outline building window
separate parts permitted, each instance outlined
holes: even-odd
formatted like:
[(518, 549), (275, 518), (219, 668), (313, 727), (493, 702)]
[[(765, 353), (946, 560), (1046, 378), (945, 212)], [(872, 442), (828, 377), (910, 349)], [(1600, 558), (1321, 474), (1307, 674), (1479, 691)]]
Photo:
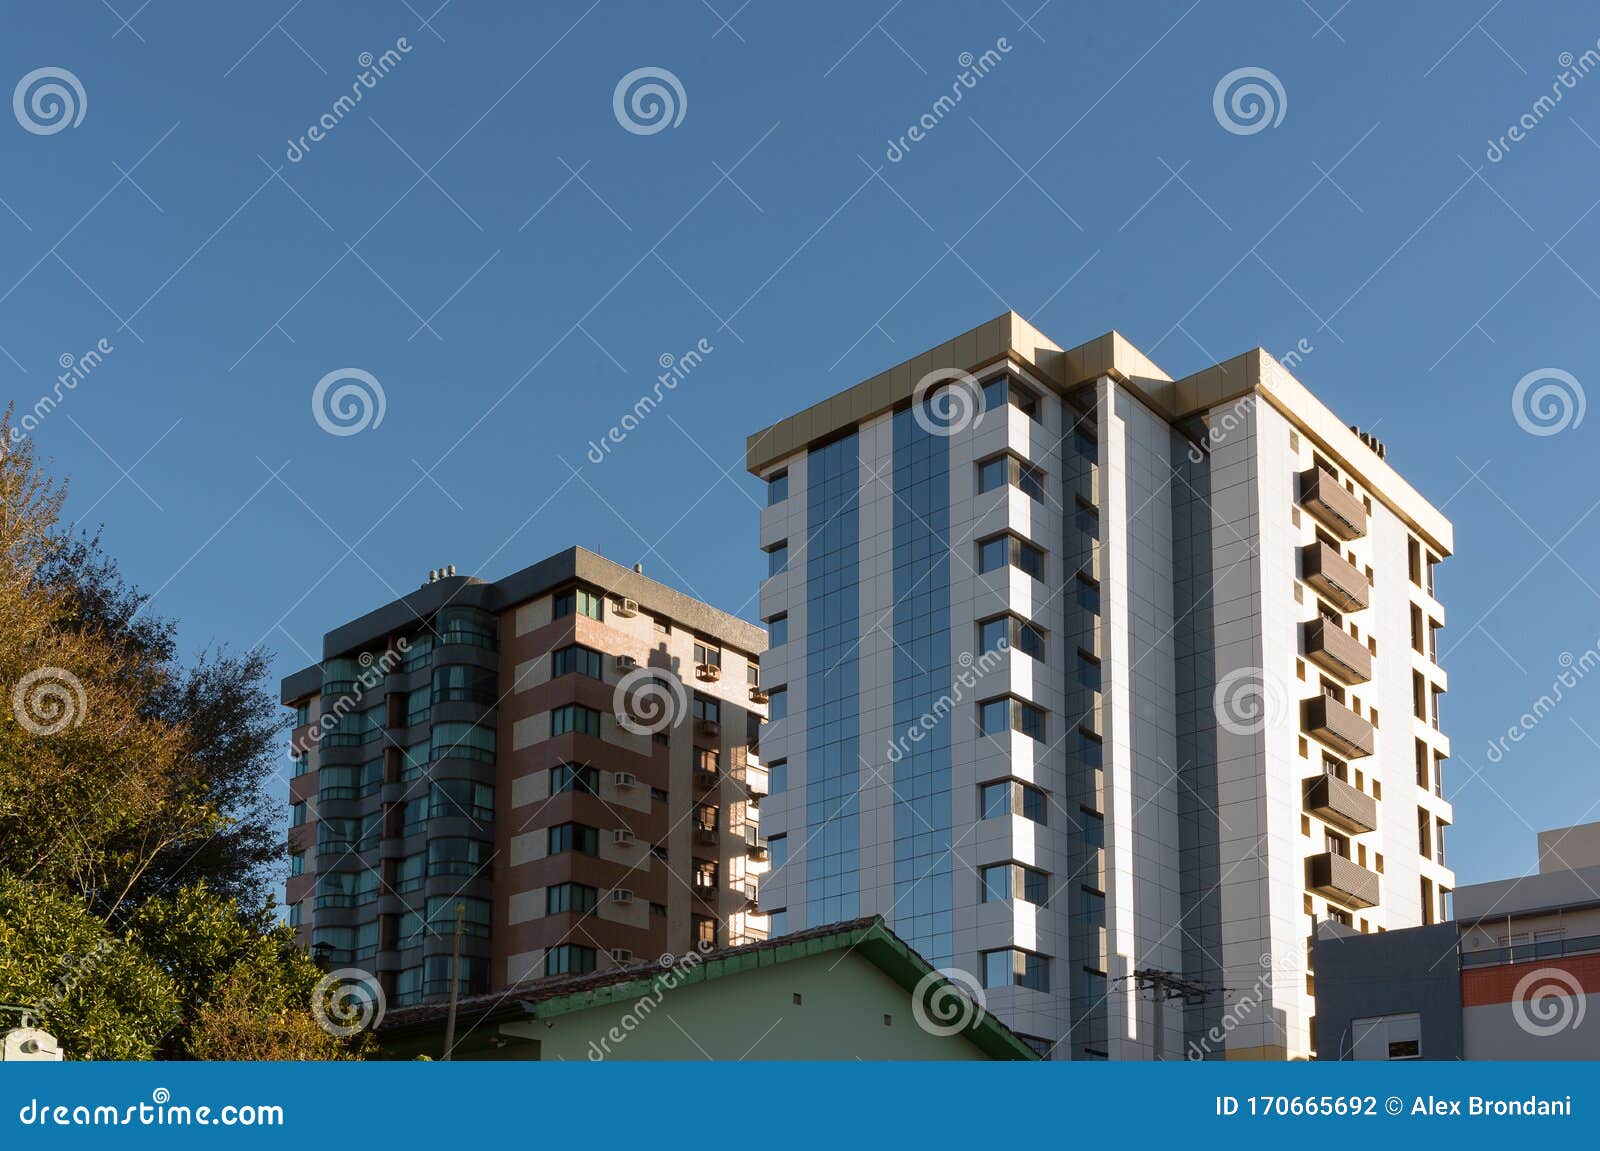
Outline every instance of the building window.
[(672, 635), (672, 624), (670, 620), (660, 616), (656, 616), (653, 620), (653, 628), (656, 633), (664, 635)]
[(551, 713), (551, 736), (573, 733), (599, 736), (601, 732), (600, 712), (596, 709), (577, 704), (570, 704), (554, 709)]
[(781, 759), (772, 761), (768, 766), (768, 773), (769, 795), (779, 795), (788, 791), (788, 765), (787, 760)]
[(982, 653), (997, 650), (1003, 647), (1019, 651), (1033, 658), (1043, 659), (1045, 653), (1043, 632), (1032, 624), (1013, 615), (1001, 615), (982, 621), (979, 625), (979, 642)]
[(722, 652), (720, 647), (696, 639), (693, 648), (693, 658), (696, 665), (722, 666)]
[(462, 607), (441, 608), (435, 622), (439, 645), (454, 644), (476, 647), (492, 651), (497, 650), (498, 622), (494, 615), (476, 608)]
[(393, 1001), (397, 1006), (414, 1005), (421, 1001), (422, 995), (423, 972), (421, 967), (402, 969), (396, 973)]
[(492, 821), (494, 814), (494, 785), (466, 780), (443, 780), (432, 784), (428, 814), (429, 818), (455, 816), (480, 821)]
[(493, 764), (495, 759), (496, 733), (494, 728), (476, 724), (452, 723), (437, 723), (432, 727), (430, 757), (434, 762), (446, 758), (464, 759)]
[(291, 805), (291, 827), (303, 826), (307, 820), (307, 802), (299, 802)]
[(553, 601), (553, 618), (559, 618), (576, 614), (600, 621), (603, 617), (603, 605), (604, 597), (598, 593), (580, 587), (569, 589), (556, 595)]
[(787, 686), (779, 686), (771, 689), (769, 696), (768, 718), (770, 722), (775, 722), (785, 719), (789, 713), (787, 698)]
[(1003, 454), (978, 464), (978, 484), (980, 494), (1009, 485), (1014, 486), (1034, 500), (1043, 501), (1045, 497), (1043, 473), (1031, 463), (1009, 454)]
[[(451, 665), (434, 669), (431, 702), (468, 702), (492, 707), (498, 699), (496, 676), (494, 670), (468, 665)], [(407, 726), (426, 718), (412, 719), (416, 709), (408, 702)], [(412, 692), (413, 699), (422, 693)]]
[(1015, 900), (1045, 906), (1048, 896), (1048, 875), (1041, 871), (1016, 863), (1008, 862), (986, 866), (980, 869), (980, 902), (1002, 902)]
[(979, 725), (982, 732), (989, 735), (999, 734), (1009, 729), (1041, 741), (1046, 738), (1045, 711), (1030, 703), (1009, 696), (979, 704)]
[(1037, 579), (1045, 579), (1045, 555), (1042, 550), (1021, 538), (1008, 534), (1003, 534), (980, 542), (978, 546), (979, 572), (986, 573), (1010, 565)]
[(547, 914), (552, 915), (564, 913), (583, 913), (594, 909), (597, 903), (598, 892), (595, 887), (582, 884), (568, 882), (552, 886), (547, 889)]
[(695, 692), (692, 703), (692, 715), (695, 720), (705, 722), (720, 723), (720, 704), (718, 700)]
[(768, 937), (772, 938), (788, 934), (788, 913), (786, 908), (774, 908), (768, 914)]
[(570, 764), (562, 763), (551, 769), (550, 790), (552, 795), (570, 792), (580, 792), (590, 794), (598, 794), (599, 772), (597, 768), (587, 764)]
[(581, 974), (593, 972), (596, 968), (596, 952), (594, 948), (571, 944), (564, 944), (547, 951), (545, 962), (545, 975)]
[(766, 622), (769, 635), (769, 649), (787, 644), (789, 639), (789, 620), (786, 613), (772, 617)]
[(1399, 1013), (1354, 1019), (1350, 1025), (1351, 1059), (1365, 1061), (1391, 1061), (1420, 1059), (1421, 1022), (1419, 1013)]
[(550, 827), (548, 834), (548, 854), (553, 855), (571, 852), (593, 856), (598, 855), (599, 834), (597, 829), (578, 823), (569, 822)]
[(787, 834), (769, 837), (767, 843), (772, 872), (781, 868), (787, 863), (788, 855), (788, 843)]
[(449, 954), (435, 956), (428, 956), (424, 961), (424, 976), (423, 993), (425, 997), (447, 996), (451, 990), (452, 967), (454, 969), (457, 988), (462, 995), (480, 994), (488, 990), (488, 959), (463, 956), (453, 960)]
[(1049, 990), (1049, 957), (1013, 948), (983, 952), (983, 987), (988, 988), (1015, 986), (1045, 992)]
[(420, 889), (424, 886), (426, 874), (426, 854), (418, 853), (400, 858), (396, 863), (392, 885), (397, 893), (404, 893)]
[(768, 506), (774, 505), (788, 498), (789, 490), (789, 472), (785, 469), (774, 473), (767, 479), (767, 498)]
[(986, 382), (983, 387), (986, 410), (995, 410), (1007, 403), (1019, 409), (1036, 422), (1041, 422), (1040, 400), (1037, 394), (1008, 375), (1002, 375)]
[(786, 540), (780, 542), (767, 550), (768, 564), (768, 578), (775, 576), (786, 570), (788, 562), (788, 546)]
[(477, 875), (488, 863), (492, 855), (492, 846), (484, 841), (461, 837), (447, 837), (429, 841), (427, 853), (426, 874), (430, 876), (444, 875), (467, 876)]
[(1046, 794), (1038, 788), (1020, 781), (1007, 779), (982, 785), (980, 792), (980, 804), (984, 819), (999, 818), (1015, 814), (1042, 825), (1046, 824)]
[(305, 852), (301, 851), (292, 853), (290, 858), (291, 862), (291, 876), (298, 876), (303, 874), (305, 869)]
[(569, 645), (556, 650), (552, 656), (552, 679), (571, 674), (579, 674), (598, 679), (603, 679), (601, 653), (580, 645)]
[(309, 702), (302, 702), (295, 705), (295, 727), (304, 727), (310, 723), (310, 706)]

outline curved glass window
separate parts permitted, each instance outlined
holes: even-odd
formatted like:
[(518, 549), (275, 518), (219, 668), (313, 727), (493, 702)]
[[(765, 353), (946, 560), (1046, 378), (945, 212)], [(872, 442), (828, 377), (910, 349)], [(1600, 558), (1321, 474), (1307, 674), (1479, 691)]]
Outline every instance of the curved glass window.
[(497, 678), (495, 670), (467, 665), (452, 665), (434, 669), (432, 688), (432, 702), (466, 702), (492, 706), (498, 701)]
[(318, 776), (318, 798), (322, 801), (356, 798), (358, 792), (358, 768), (352, 766), (334, 765), (322, 769)]
[(326, 660), (322, 666), (322, 694), (328, 695), (349, 693), (355, 691), (362, 669), (357, 659), (340, 657)]
[(482, 821), (494, 819), (494, 789), (492, 785), (465, 780), (446, 780), (433, 783), (430, 797), (429, 817), (456, 816)]
[(448, 837), (429, 841), (427, 856), (427, 872), (429, 876), (443, 875), (472, 876), (477, 874), (490, 858), (492, 850), (488, 842), (462, 837)]
[(431, 737), (431, 759), (436, 760), (444, 758), (456, 758), (474, 760), (486, 763), (493, 763), (495, 759), (496, 734), (493, 728), (477, 724), (452, 722), (434, 724)]
[[(323, 732), (321, 743), (328, 747), (341, 747), (358, 746), (365, 741), (367, 720), (364, 713), (353, 710), (331, 713), (322, 720)], [(334, 720), (330, 725), (329, 719)]]
[(418, 889), (422, 886), (425, 878), (425, 867), (426, 857), (420, 852), (397, 860), (394, 882), (394, 890), (402, 893)]
[(495, 616), (479, 609), (466, 607), (443, 608), (438, 614), (435, 625), (438, 645), (457, 644), (477, 647), (492, 651), (497, 650), (498, 632), (498, 622)]
[(462, 923), (464, 935), (489, 936), (491, 919), (491, 906), (490, 901), (478, 898), (454, 896), (433, 896), (427, 900), (427, 929), (429, 933), (447, 937), (453, 935), (457, 907), (463, 910)]
[(421, 777), (424, 773), (430, 760), (430, 745), (426, 740), (415, 744), (404, 750), (401, 757), (401, 781), (408, 781)]
[(425, 667), (430, 663), (433, 644), (433, 635), (425, 632), (408, 638), (405, 659), (401, 667), (402, 672), (410, 672)]
[[(489, 960), (479, 957), (460, 956), (454, 963), (456, 988), (461, 995), (481, 994), (488, 990)], [(428, 956), (424, 963), (424, 976), (423, 993), (425, 997), (447, 996), (451, 990), (452, 957), (448, 955)]]
[(394, 1003), (401, 1006), (420, 1003), (422, 996), (423, 970), (419, 967), (400, 970), (396, 973)]

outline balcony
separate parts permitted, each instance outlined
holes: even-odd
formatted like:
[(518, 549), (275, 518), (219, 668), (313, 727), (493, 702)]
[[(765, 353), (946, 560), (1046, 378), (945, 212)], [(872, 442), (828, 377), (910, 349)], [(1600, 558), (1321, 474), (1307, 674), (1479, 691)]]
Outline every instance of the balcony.
[(1373, 755), (1375, 748), (1374, 728), (1369, 723), (1332, 696), (1324, 694), (1302, 702), (1302, 726), (1303, 730), (1347, 759), (1359, 758)]
[(1303, 630), (1305, 655), (1310, 660), (1348, 686), (1369, 681), (1371, 677), (1372, 659), (1369, 649), (1332, 621), (1321, 617), (1304, 623)]
[(1314, 467), (1300, 474), (1300, 503), (1326, 527), (1345, 541), (1365, 536), (1367, 529), (1367, 514), (1363, 503), (1342, 487), (1332, 473), (1321, 467)]
[(1380, 880), (1377, 874), (1343, 856), (1333, 852), (1325, 852), (1309, 857), (1306, 862), (1306, 882), (1309, 889), (1339, 903), (1358, 909), (1375, 906), (1380, 900)]
[(1304, 803), (1307, 811), (1348, 833), (1359, 834), (1374, 830), (1377, 822), (1377, 805), (1376, 800), (1334, 775), (1326, 774), (1304, 782)]
[(1356, 611), (1368, 607), (1370, 587), (1364, 574), (1338, 554), (1335, 549), (1319, 541), (1301, 547), (1302, 579), (1333, 605), (1343, 611)]

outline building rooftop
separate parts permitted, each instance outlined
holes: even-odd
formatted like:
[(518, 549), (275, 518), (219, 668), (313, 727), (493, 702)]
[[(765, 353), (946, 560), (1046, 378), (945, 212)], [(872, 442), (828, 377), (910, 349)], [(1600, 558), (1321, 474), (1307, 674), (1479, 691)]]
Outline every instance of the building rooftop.
[(1269, 353), (1260, 347), (1175, 380), (1115, 330), (1070, 349), (1063, 349), (1014, 312), (1007, 312), (747, 437), (747, 469), (758, 476), (783, 459), (909, 402), (918, 383), (932, 371), (955, 369), (975, 374), (1007, 361), (1041, 381), (1064, 391), (1107, 375), (1125, 385), (1149, 407), (1172, 423), (1252, 393), (1284, 414), (1328, 456), (1357, 479), (1442, 555), (1453, 553), (1453, 530), (1449, 521)]
[[(682, 987), (833, 952), (856, 953), (874, 964), (909, 994), (935, 969), (886, 926), (882, 917), (874, 916), (818, 927), (751, 944), (708, 951), (693, 966), (680, 961), (674, 986)], [(613, 1003), (633, 1001), (657, 991), (656, 981), (669, 969), (659, 961), (644, 961), (593, 974), (549, 978), (459, 1000), (457, 1011), (458, 1033), (482, 1022), (535, 1021)], [(992, 1059), (1033, 1060), (1039, 1056), (993, 1015), (983, 1011), (967, 1033), (971, 1042)], [(378, 1029), (379, 1042), (441, 1027), (448, 1014), (448, 1004), (430, 1004), (389, 1010)]]
[[(324, 634), (323, 659), (359, 652), (446, 606), (467, 606), (497, 613), (571, 583), (583, 583), (599, 589), (609, 597), (628, 597), (692, 632), (754, 657), (766, 651), (767, 635), (763, 628), (713, 607), (689, 595), (584, 548), (574, 546), (493, 582), (470, 576), (446, 576), (431, 580), (412, 592)], [(286, 704), (319, 691), (321, 679), (320, 665), (312, 665), (283, 678), (280, 697)]]

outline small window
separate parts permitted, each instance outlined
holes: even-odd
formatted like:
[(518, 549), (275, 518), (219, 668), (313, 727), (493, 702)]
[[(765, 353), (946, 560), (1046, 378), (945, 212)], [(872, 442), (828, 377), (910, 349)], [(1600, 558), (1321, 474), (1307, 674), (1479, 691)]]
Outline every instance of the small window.
[(698, 665), (703, 664), (717, 667), (721, 667), (722, 661), (722, 653), (720, 647), (702, 641), (696, 640), (693, 646), (694, 662)]
[(985, 988), (1016, 986), (1044, 992), (1049, 990), (1049, 957), (1013, 948), (1008, 948), (983, 953), (983, 984)]
[(982, 785), (980, 789), (980, 805), (983, 819), (998, 818), (1016, 814), (1042, 825), (1046, 824), (1046, 794), (1032, 785), (1017, 780), (1007, 779)]
[(997, 734), (1008, 729), (1015, 730), (1036, 740), (1044, 740), (1046, 736), (1045, 712), (1033, 704), (1010, 697), (1002, 697), (979, 705), (980, 730), (985, 734)]
[(769, 721), (775, 723), (788, 717), (789, 712), (786, 686), (779, 686), (771, 689), (769, 693), (768, 716)]
[(574, 588), (557, 594), (553, 602), (553, 614), (556, 619), (575, 614), (598, 620), (603, 617), (604, 596), (584, 588)]
[(774, 473), (767, 479), (767, 502), (769, 507), (788, 498), (789, 490), (788, 484), (789, 476), (785, 469)]
[(550, 790), (551, 795), (573, 792), (577, 793), (598, 794), (599, 772), (594, 766), (586, 764), (570, 764), (562, 763), (551, 769)]
[(986, 410), (995, 410), (1007, 403), (1019, 409), (1037, 423), (1041, 420), (1040, 400), (1037, 394), (1008, 375), (1002, 375), (986, 382), (983, 386)]
[(789, 642), (789, 620), (786, 613), (772, 617), (767, 621), (769, 649), (784, 645)]
[(787, 569), (788, 561), (788, 547), (786, 539), (767, 550), (768, 564), (768, 578), (772, 577), (782, 573)]
[(596, 709), (576, 704), (570, 704), (554, 709), (551, 713), (551, 736), (573, 733), (597, 736), (601, 734), (600, 712)]
[(785, 793), (788, 789), (788, 765), (786, 760), (781, 759), (770, 762), (768, 766), (768, 786), (770, 795), (779, 795)]
[(986, 573), (1008, 565), (1015, 566), (1036, 579), (1043, 579), (1045, 574), (1045, 556), (1043, 550), (1016, 536), (1005, 534), (978, 543), (979, 573)]
[(556, 650), (552, 656), (552, 679), (571, 674), (578, 674), (597, 679), (603, 679), (602, 664), (602, 656), (600, 652), (578, 645), (569, 645)]

